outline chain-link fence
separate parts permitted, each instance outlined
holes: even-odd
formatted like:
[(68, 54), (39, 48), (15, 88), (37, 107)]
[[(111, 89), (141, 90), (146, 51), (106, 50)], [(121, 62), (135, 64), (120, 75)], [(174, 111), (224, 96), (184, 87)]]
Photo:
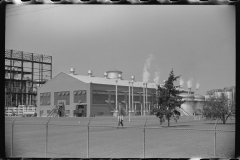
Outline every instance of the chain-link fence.
[(52, 158), (56, 157), (61, 158), (71, 157), (92, 158), (159, 158), (163, 157), (176, 158), (186, 157), (217, 158), (230, 158), (234, 157), (235, 147), (235, 122), (230, 120), (227, 124), (219, 124), (217, 125), (213, 122), (200, 120), (195, 118), (180, 118), (177, 123), (171, 121), (171, 126), (167, 128), (167, 123), (160, 125), (158, 119), (152, 115), (148, 117), (132, 117), (130, 122), (126, 116), (124, 119), (124, 127), (117, 127), (117, 118), (111, 117), (95, 117), (91, 118), (86, 117), (68, 118), (49, 118), (35, 117), (21, 118), (7, 117), (5, 125), (5, 137), (7, 157), (48, 157)]

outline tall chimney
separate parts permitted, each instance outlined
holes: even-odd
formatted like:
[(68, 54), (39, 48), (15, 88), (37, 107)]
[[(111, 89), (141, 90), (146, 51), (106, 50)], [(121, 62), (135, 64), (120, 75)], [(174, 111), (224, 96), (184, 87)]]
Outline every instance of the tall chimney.
[(92, 70), (88, 70), (88, 76), (91, 77), (92, 77)]
[(104, 72), (104, 78), (109, 78), (107, 76), (107, 72)]
[(73, 74), (74, 76), (75, 72), (75, 68), (70, 68), (70, 74)]

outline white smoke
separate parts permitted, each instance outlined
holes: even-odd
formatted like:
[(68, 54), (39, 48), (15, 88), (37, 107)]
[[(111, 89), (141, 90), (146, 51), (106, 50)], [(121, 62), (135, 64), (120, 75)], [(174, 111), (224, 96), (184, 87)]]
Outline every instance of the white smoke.
[(187, 81), (187, 85), (189, 89), (190, 88), (192, 87), (192, 83), (193, 79), (192, 78), (188, 78), (190, 79)]
[(196, 89), (198, 89), (200, 85), (199, 82), (197, 82), (196, 87)]
[(149, 56), (146, 60), (144, 65), (143, 74), (143, 82), (147, 83), (149, 81), (150, 77), (150, 73), (148, 71), (149, 67), (150, 69), (151, 62), (153, 59), (153, 55), (151, 54), (147, 55)]
[(179, 81), (180, 83), (181, 88), (184, 84), (184, 79), (181, 77), (180, 77)]
[(155, 83), (158, 84), (159, 84), (160, 73), (161, 72), (157, 71), (155, 73)]

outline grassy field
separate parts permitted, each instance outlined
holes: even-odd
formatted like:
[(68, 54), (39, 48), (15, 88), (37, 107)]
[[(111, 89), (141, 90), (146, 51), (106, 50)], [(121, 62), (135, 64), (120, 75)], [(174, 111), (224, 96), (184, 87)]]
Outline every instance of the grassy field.
[[(167, 127), (167, 123), (159, 124), (159, 120), (154, 116), (147, 117), (132, 117), (130, 123), (127, 116), (124, 119), (124, 128), (117, 129), (117, 119), (113, 117), (92, 117), (89, 129), (89, 158), (143, 158), (144, 156), (147, 158), (188, 158), (193, 157), (210, 158), (214, 158), (214, 131), (210, 131), (214, 128), (214, 122), (201, 120), (194, 120), (193, 117), (181, 117), (177, 123), (171, 120), (171, 127)], [(88, 130), (87, 126), (90, 118), (86, 117), (66, 118), (29, 117), (25, 118), (19, 117), (5, 117), (5, 131), (6, 151), (7, 157), (11, 156), (12, 123), (15, 119), (13, 131), (13, 157), (45, 157), (46, 151), (46, 125), (48, 121), (47, 157), (54, 158), (73, 158), (77, 157), (82, 158), (87, 158)], [(234, 157), (235, 139), (235, 133), (228, 130), (235, 130), (235, 124), (234, 120), (228, 120), (226, 125), (218, 123), (216, 135), (216, 157), (223, 158), (229, 158)], [(145, 134), (143, 127), (146, 122)]]

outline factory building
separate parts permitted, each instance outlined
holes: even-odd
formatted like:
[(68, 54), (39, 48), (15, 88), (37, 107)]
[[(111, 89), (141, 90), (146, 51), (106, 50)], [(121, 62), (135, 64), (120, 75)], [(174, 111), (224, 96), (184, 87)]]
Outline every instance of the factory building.
[(124, 80), (122, 77), (122, 72), (117, 70), (109, 71), (104, 73), (103, 77), (97, 77), (93, 76), (93, 72), (90, 70), (88, 71), (88, 75), (83, 75), (75, 74), (75, 69), (71, 68), (69, 74), (61, 72), (56, 76), (38, 88), (37, 103), (37, 115), (40, 117), (47, 117), (51, 111), (60, 103), (64, 103), (65, 111), (69, 117), (78, 117), (107, 116), (117, 115), (116, 114), (120, 107), (125, 111), (126, 115), (129, 113), (133, 115), (146, 115), (150, 114), (150, 110), (155, 106), (156, 83), (147, 83), (139, 82), (135, 81), (133, 75), (130, 80)]

